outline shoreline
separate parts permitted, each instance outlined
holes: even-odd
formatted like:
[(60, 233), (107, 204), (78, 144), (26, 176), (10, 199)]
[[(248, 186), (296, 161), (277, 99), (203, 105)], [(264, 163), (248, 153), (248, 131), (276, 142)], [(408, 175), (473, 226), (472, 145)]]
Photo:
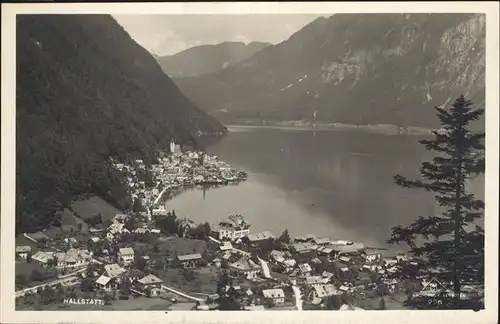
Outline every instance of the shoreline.
[(388, 135), (398, 135), (419, 136), (430, 135), (435, 129), (413, 126), (407, 126), (401, 127), (396, 125), (384, 124), (361, 125), (337, 123), (324, 123), (313, 125), (309, 123), (289, 121), (291, 122), (250, 123), (233, 123), (225, 124), (226, 128), (228, 128), (228, 132), (231, 132), (229, 128), (241, 129), (245, 128), (258, 129), (273, 129), (305, 131), (333, 131), (337, 130), (340, 131), (344, 130), (359, 131), (359, 130), (373, 132)]

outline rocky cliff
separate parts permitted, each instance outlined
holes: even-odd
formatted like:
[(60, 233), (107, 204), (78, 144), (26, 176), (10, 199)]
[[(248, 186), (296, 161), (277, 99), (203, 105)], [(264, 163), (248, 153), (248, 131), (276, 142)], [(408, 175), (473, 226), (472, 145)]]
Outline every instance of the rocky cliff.
[(359, 124), (389, 124), (433, 127), (437, 126), (433, 107), (449, 103), (460, 94), (465, 94), (477, 105), (484, 105), (485, 71), (485, 16), (478, 14), (340, 14), (325, 18), (319, 18), (294, 34), (287, 40), (279, 44), (265, 48), (247, 59), (215, 74), (205, 76), (175, 79), (176, 83), (184, 93), (203, 108), (224, 122), (237, 122), (243, 120), (311, 120)]

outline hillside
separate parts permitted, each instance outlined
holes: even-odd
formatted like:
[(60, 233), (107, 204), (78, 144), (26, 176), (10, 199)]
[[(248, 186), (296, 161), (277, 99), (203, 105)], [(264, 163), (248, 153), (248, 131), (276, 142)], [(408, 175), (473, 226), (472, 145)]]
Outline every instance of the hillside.
[(460, 14), (339, 14), (326, 18), (319, 18), (294, 34), (287, 40), (279, 44), (267, 47), (247, 59), (219, 72), (199, 77), (175, 78), (175, 82), (184, 93), (201, 107), (225, 123), (235, 123), (249, 121), (260, 122), (264, 120), (285, 121), (296, 120), (311, 121), (314, 113), (318, 122), (361, 124), (389, 124), (430, 127), (436, 127), (434, 106), (448, 103), (460, 94), (466, 94), (475, 104), (484, 105), (485, 69), (485, 15)]
[(162, 56), (157, 59), (164, 72), (172, 77), (189, 76), (197, 76), (212, 73), (226, 68), (247, 58), (271, 44), (258, 42), (253, 42), (246, 45), (242, 42), (225, 42), (215, 45), (202, 45), (193, 47), (171, 56)]
[(27, 231), (58, 223), (53, 213), (68, 205), (74, 195), (93, 193), (104, 198), (120, 209), (126, 209), (129, 203), (126, 190), (121, 177), (107, 164), (110, 156), (122, 160), (141, 158), (149, 163), (155, 158), (154, 154), (158, 149), (168, 147), (169, 139), (195, 146), (198, 133), (225, 132), (225, 128), (216, 120), (199, 109), (182, 94), (147, 51), (135, 43), (123, 29), (110, 15), (17, 15), (17, 81), (16, 98), (17, 102), (16, 137), (17, 141), (16, 192), (16, 231)]

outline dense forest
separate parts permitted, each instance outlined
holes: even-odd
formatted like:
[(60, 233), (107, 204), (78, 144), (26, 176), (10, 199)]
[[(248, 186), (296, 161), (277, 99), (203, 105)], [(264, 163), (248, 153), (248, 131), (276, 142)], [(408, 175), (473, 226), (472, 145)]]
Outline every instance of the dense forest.
[(224, 133), (225, 129), (220, 123), (197, 108), (193, 103), (183, 96), (151, 55), (136, 43), (110, 15), (17, 15), (16, 138), (16, 232), (33, 231), (59, 222), (54, 212), (68, 205), (73, 196), (88, 193), (97, 194), (120, 209), (129, 209), (131, 205), (122, 176), (111, 167), (109, 156), (124, 161), (140, 158), (148, 164), (154, 161), (157, 150), (167, 148), (171, 138), (180, 143), (196, 146), (196, 133)]

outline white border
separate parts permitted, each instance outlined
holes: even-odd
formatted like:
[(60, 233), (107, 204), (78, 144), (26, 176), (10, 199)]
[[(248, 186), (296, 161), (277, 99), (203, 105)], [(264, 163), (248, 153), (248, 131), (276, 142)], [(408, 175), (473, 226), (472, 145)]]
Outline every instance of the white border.
[[(498, 312), (498, 167), (498, 91), (499, 87), (498, 68), (499, 29), (498, 2), (312, 2), (293, 3), (263, 2), (230, 3), (81, 3), (77, 4), (51, 3), (2, 4), (2, 115), (1, 203), (1, 293), (1, 323), (42, 323), (65, 322), (92, 323), (108, 322), (127, 323), (153, 322), (172, 323), (192, 322), (209, 323), (255, 323), (272, 321), (276, 323), (325, 323), (329, 322), (366, 323), (390, 322), (399, 323), (445, 322), (466, 323), (496, 323)], [(162, 311), (112, 311), (108, 312), (90, 311), (14, 311), (14, 238), (15, 158), (15, 14), (30, 13), (59, 13), (158, 14), (285, 14), (382, 13), (400, 13), (430, 12), (441, 13), (463, 12), (486, 13), (486, 53), (486, 117), (486, 188), (485, 192), (486, 214), (486, 310), (478, 312), (468, 311), (414, 311), (352, 312), (312, 311), (220, 312), (170, 312), (166, 314)]]

